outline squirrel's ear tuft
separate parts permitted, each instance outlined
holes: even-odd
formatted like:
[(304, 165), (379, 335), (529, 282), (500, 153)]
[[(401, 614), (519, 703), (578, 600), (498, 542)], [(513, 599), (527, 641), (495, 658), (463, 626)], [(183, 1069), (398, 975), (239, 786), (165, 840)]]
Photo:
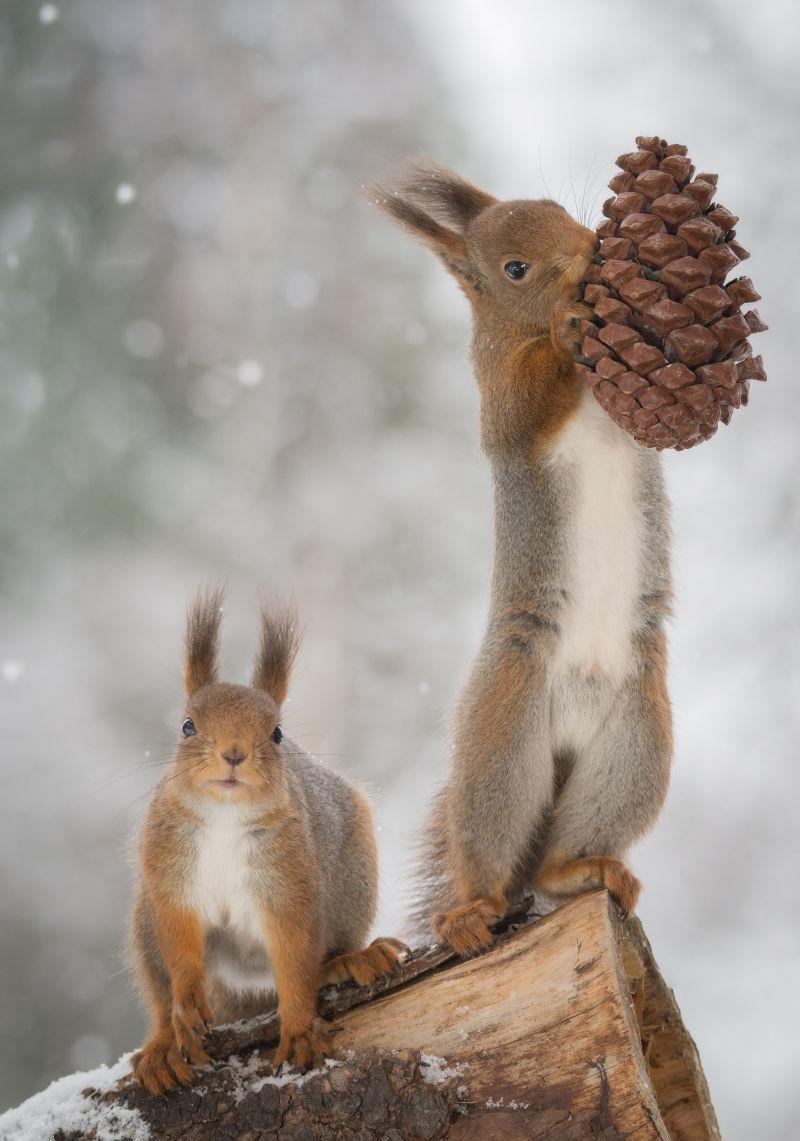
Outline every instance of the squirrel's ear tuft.
[(300, 635), (295, 611), (289, 607), (275, 609), (261, 609), (261, 640), (253, 671), (252, 685), (267, 692), (280, 707), (287, 695), (292, 667), (300, 645)]
[(409, 165), (401, 177), (399, 187), (401, 195), (415, 203), (436, 220), (461, 233), (465, 231), (469, 223), (484, 210), (497, 202), (495, 198), (453, 171), (429, 160), (420, 160)]
[(190, 696), (203, 686), (214, 683), (217, 679), (219, 634), (224, 596), (224, 588), (218, 587), (212, 590), (199, 592), (190, 605), (188, 612), (183, 670), (186, 693)]
[(427, 244), (456, 278), (468, 296), (473, 297), (482, 290), (481, 274), (472, 263), (465, 246), (464, 233), (469, 221), (496, 200), (453, 172), (432, 163), (409, 165), (394, 181), (393, 189), (373, 187), (366, 191), (372, 202), (391, 216), (413, 235)]
[(368, 192), (370, 200), (414, 236), (423, 241), (443, 258), (465, 256), (465, 246), (461, 236), (442, 225), (407, 197), (404, 197), (401, 190), (391, 190), (380, 187), (372, 187)]

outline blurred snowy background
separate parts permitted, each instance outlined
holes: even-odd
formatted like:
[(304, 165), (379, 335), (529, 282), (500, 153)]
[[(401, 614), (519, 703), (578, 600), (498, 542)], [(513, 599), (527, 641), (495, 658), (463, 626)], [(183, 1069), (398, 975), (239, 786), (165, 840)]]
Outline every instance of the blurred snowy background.
[(477, 446), (477, 402), (466, 358), (468, 306), (435, 261), (366, 205), (359, 188), (406, 154), (429, 153), (503, 196), (557, 196), (569, 209), (586, 199), (597, 215), (614, 159), (641, 132), (686, 142), (701, 167), (721, 172), (720, 199), (734, 209), (771, 332), (760, 339), (771, 380), (708, 446), (664, 457), (675, 505), (677, 601), (671, 665), (678, 748), (669, 808), (633, 861), (646, 886), (640, 913), (700, 1048), (726, 1139), (797, 1138), (800, 996), (798, 949), (799, 534), (796, 257), (799, 6), (791, 1), (682, 3), (369, 0), (125, 0), (6, 1), (0, 8), (0, 498), (0, 686), (4, 773), (0, 812), (0, 1110), (60, 1074), (112, 1059), (141, 1040), (144, 1024), (123, 966), (124, 933), (132, 889), (125, 844), (173, 738), (180, 711), (179, 651), (186, 600), (201, 581), (227, 575), (231, 586), (224, 644), (228, 676), (244, 680), (256, 642), (255, 609), (263, 591), (294, 596), (308, 628), (285, 723), (305, 745), (371, 785), (379, 805), (383, 866), (382, 930), (401, 926), (409, 847), (446, 757), (446, 718), (482, 628), (490, 558), (490, 480)]

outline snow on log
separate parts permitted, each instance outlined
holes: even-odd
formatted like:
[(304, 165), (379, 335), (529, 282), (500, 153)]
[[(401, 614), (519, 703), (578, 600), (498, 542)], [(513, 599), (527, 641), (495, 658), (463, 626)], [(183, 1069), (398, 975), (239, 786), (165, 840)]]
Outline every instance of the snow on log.
[(543, 918), (525, 909), (504, 920), (491, 952), (463, 963), (440, 947), (420, 951), (391, 977), (367, 989), (348, 984), (322, 994), (319, 1008), (335, 1029), (336, 1059), (309, 1075), (272, 1074), (270, 1059), (277, 1037), (274, 1016), (214, 1029), (207, 1039), (214, 1064), (198, 1072), (197, 1085), (154, 1098), (129, 1079), (124, 1060), (112, 1069), (67, 1077), (0, 1118), (0, 1137), (9, 1141), (143, 1141), (147, 1138), (250, 1141), (338, 1139), (546, 1138), (550, 1141), (646, 1139), (717, 1141), (719, 1132), (698, 1055), (637, 919), (621, 919), (604, 891), (578, 898)]

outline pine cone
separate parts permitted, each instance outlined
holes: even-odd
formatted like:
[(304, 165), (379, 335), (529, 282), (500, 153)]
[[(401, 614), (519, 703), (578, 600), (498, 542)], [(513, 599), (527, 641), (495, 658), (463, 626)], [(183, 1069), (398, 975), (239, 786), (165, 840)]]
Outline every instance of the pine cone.
[(720, 421), (727, 425), (734, 409), (747, 403), (750, 379), (766, 380), (762, 359), (754, 356), (747, 337), (767, 328), (754, 308), (742, 314), (741, 305), (760, 299), (750, 279), (744, 276), (725, 284), (727, 272), (750, 255), (735, 239), (736, 216), (715, 201), (717, 174), (695, 173), (685, 147), (642, 136), (636, 138), (638, 150), (616, 159), (621, 171), (608, 183), (615, 196), (604, 202), (605, 220), (597, 227), (598, 255), (586, 278), (583, 295), (593, 319), (580, 322), (581, 339), (577, 368), (612, 419), (646, 446), (683, 450), (713, 436)]

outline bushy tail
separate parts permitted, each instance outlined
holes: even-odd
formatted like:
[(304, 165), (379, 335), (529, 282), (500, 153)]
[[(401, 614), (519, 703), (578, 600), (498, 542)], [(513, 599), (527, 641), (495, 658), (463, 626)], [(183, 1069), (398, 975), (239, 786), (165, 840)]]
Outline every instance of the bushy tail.
[(433, 938), (432, 917), (439, 912), (449, 910), (456, 904), (447, 868), (446, 786), (435, 795), (429, 816), (417, 846), (417, 853), (412, 881), (413, 900), (409, 923), (412, 936), (417, 943), (429, 943)]
[[(417, 847), (416, 867), (412, 879), (413, 904), (409, 919), (409, 928), (416, 945), (428, 944), (435, 937), (432, 928), (432, 919), (437, 913), (451, 911), (460, 901), (456, 900), (449, 871), (447, 832), (447, 786), (443, 786), (435, 795), (430, 813)], [(505, 894), (510, 908), (518, 907), (524, 902), (530, 914), (545, 915), (554, 908), (553, 902), (532, 888), (535, 871), (541, 859), (543, 845), (549, 824), (549, 813), (546, 813), (542, 823), (523, 854), (506, 888)]]

